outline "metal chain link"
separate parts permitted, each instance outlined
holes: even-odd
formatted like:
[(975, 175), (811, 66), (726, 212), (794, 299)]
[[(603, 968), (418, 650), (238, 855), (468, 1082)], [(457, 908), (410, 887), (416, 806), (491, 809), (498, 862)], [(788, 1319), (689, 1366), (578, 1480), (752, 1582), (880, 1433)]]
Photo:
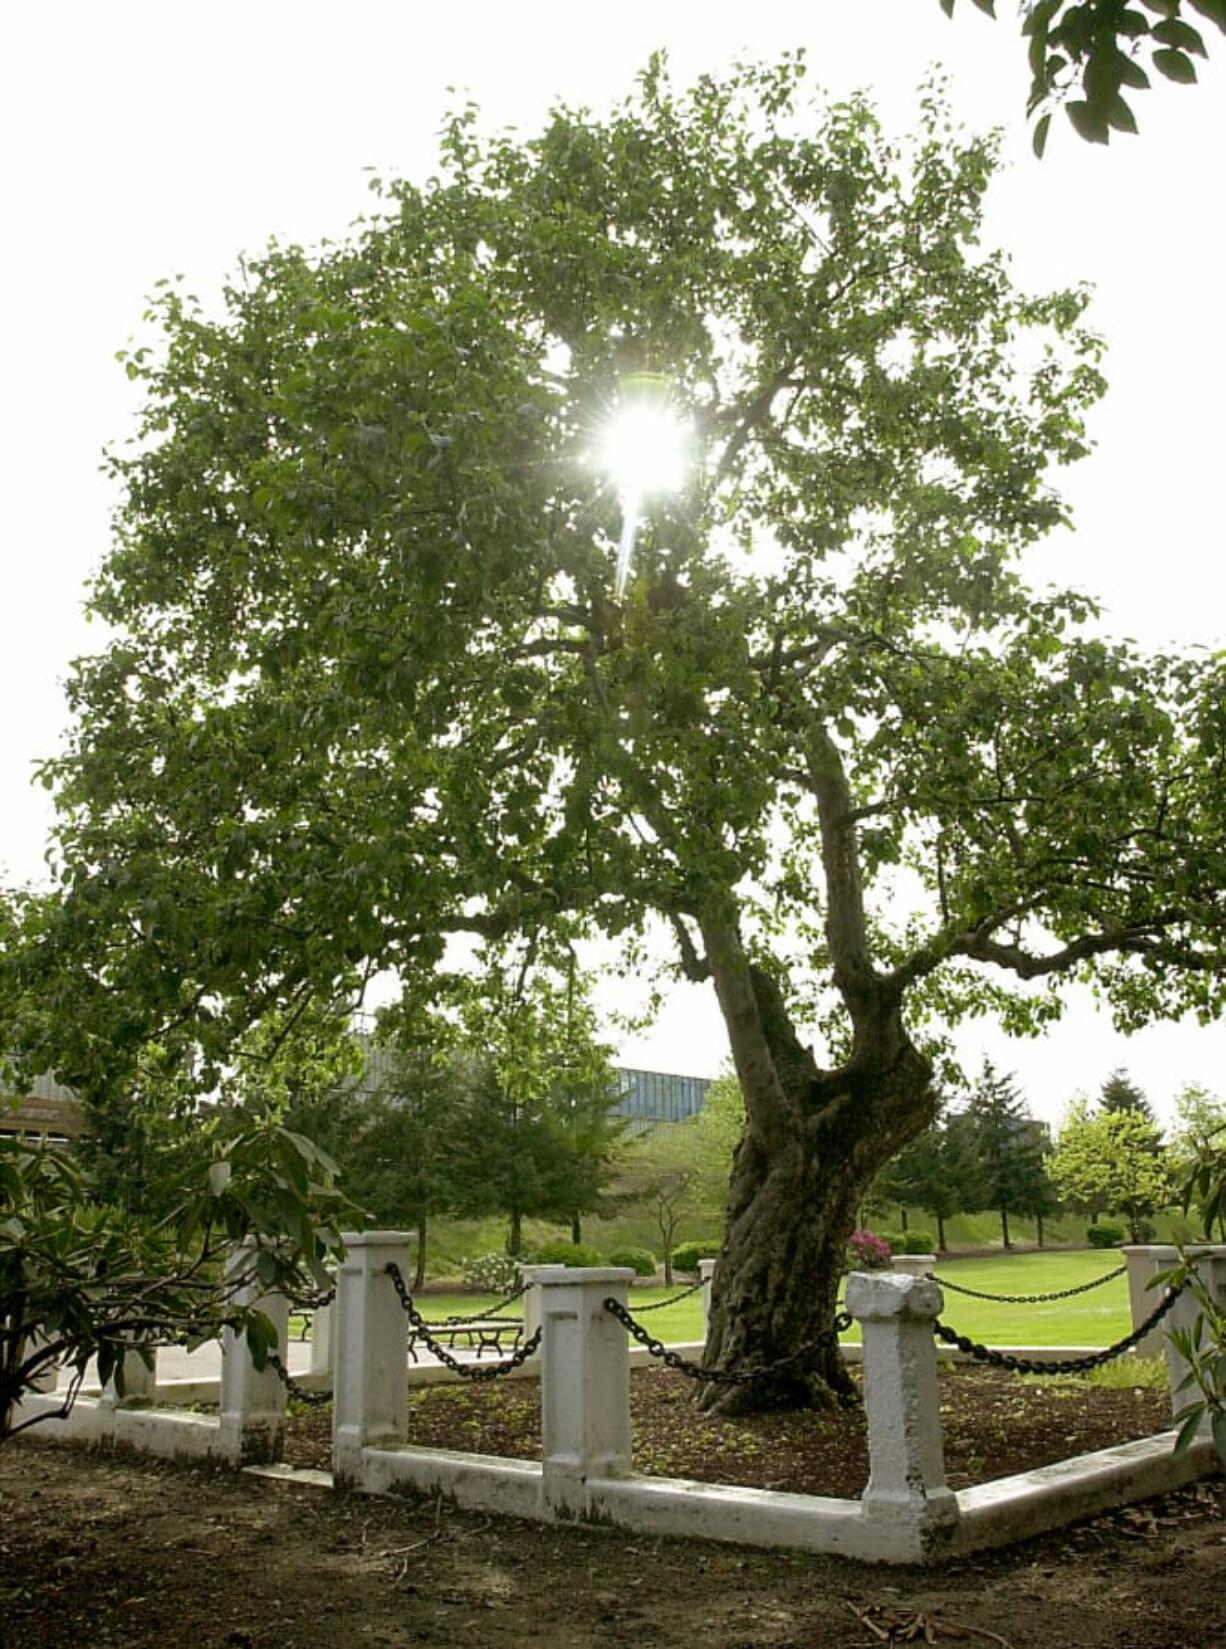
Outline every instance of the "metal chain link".
[(1112, 1346), (1080, 1358), (1057, 1360), (1021, 1358), (982, 1345), (935, 1319), (933, 1323), (933, 1332), (938, 1338), (978, 1361), (1013, 1372), (1028, 1373), (1080, 1373), (1098, 1367), (1132, 1349), (1166, 1317), (1183, 1290), (1178, 1288), (1167, 1294), (1145, 1321)]
[(997, 1303), (1028, 1304), (1055, 1302), (1091, 1291), (1124, 1275), (1128, 1269), (1126, 1264), (1098, 1278), (1058, 1291), (1029, 1295), (1016, 1295), (996, 1294), (979, 1291), (951, 1282), (933, 1273), (925, 1273), (927, 1280), (934, 1281), (945, 1290), (968, 1297)]
[(278, 1354), (270, 1353), (267, 1360), (268, 1364), (278, 1376), (290, 1396), (308, 1406), (315, 1407), (331, 1403), (333, 1395), (331, 1391), (312, 1392), (302, 1387), (290, 1374)]
[[(431, 1327), (416, 1308), (411, 1294), (397, 1265), (389, 1261), (385, 1269), (391, 1280), (401, 1305), (421, 1340), (440, 1362), (462, 1378), (476, 1382), (491, 1381), (518, 1368), (539, 1348), (542, 1333), (539, 1328), (505, 1360), (497, 1364), (463, 1363), (448, 1351), (430, 1332)], [(445, 1326), (435, 1323), (434, 1327)]]
[(298, 1312), (316, 1310), (329, 1306), (334, 1302), (336, 1295), (336, 1289), (335, 1285), (330, 1289), (317, 1295), (291, 1296), (286, 1296), (291, 1309)]
[(700, 1280), (682, 1292), (668, 1299), (646, 1305), (641, 1305), (637, 1308), (639, 1315), (658, 1310), (673, 1305), (697, 1292), (704, 1286), (703, 1281)]
[(731, 1371), (696, 1364), (667, 1348), (638, 1323), (626, 1307), (611, 1296), (602, 1301), (604, 1309), (622, 1323), (637, 1341), (666, 1366), (692, 1379), (714, 1384), (731, 1385), (745, 1385), (789, 1367), (805, 1358), (822, 1345), (836, 1343), (841, 1333), (852, 1326), (853, 1318), (847, 1313), (837, 1314), (831, 1327), (808, 1341), (795, 1352), (775, 1362), (748, 1371)]
[(489, 1311), (471, 1315), (451, 1315), (442, 1320), (446, 1326), (460, 1326), (466, 1323), (487, 1322), (515, 1322), (521, 1320), (512, 1316), (501, 1316), (503, 1308), (522, 1298), (526, 1292), (527, 1284), (521, 1283), (514, 1291), (494, 1304)]

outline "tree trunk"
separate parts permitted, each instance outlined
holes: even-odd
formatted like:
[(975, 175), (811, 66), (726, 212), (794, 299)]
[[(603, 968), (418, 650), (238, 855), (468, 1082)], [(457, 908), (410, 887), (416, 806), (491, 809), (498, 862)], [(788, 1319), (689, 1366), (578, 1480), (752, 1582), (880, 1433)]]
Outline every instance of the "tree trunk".
[(417, 1244), (415, 1276), (413, 1287), (415, 1292), (420, 1291), (425, 1281), (426, 1267), (426, 1254), (427, 1220), (423, 1213), (419, 1218), (417, 1224)]
[(939, 1212), (936, 1216), (937, 1232), (937, 1244), (939, 1252), (945, 1252), (947, 1248), (944, 1220), (943, 1216)]
[(899, 1208), (900, 1224), (900, 1232), (907, 1233), (909, 1229), (908, 1222), (908, 1206), (900, 1204)]
[(697, 1395), (704, 1409), (727, 1413), (823, 1406), (854, 1393), (835, 1345), (819, 1338), (833, 1325), (847, 1242), (862, 1198), (882, 1165), (929, 1122), (935, 1109), (928, 1062), (910, 1044), (897, 1017), (887, 1020), (857, 1068), (824, 1075), (777, 1015), (769, 984), (754, 976), (774, 1044), (776, 1073), (783, 1071), (784, 1127), (775, 1128), (769, 1108), (759, 1106), (742, 1071), (748, 1123), (734, 1158), (724, 1239), (715, 1274), (704, 1364), (736, 1372), (782, 1364), (763, 1378), (744, 1385), (705, 1384)]
[(1044, 1248), (1044, 1215), (1039, 1211), (1036, 1215), (1036, 1228), (1037, 1244), (1039, 1248)]
[(518, 1258), (522, 1251), (522, 1212), (518, 1209), (513, 1209), (510, 1214), (510, 1226), (507, 1244), (507, 1254), (513, 1258)]
[(574, 1213), (571, 1218), (571, 1240), (573, 1244), (578, 1245), (582, 1243), (582, 1234), (580, 1214)]
[(1008, 1214), (1006, 1209), (1002, 1207), (1000, 1210), (1000, 1216), (1003, 1246), (1006, 1250), (1012, 1248), (1008, 1222)]

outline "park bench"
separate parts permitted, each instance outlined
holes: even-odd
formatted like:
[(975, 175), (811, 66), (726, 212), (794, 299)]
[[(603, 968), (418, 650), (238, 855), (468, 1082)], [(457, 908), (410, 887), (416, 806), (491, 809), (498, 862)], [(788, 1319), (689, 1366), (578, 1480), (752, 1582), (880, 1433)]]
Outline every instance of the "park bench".
[[(431, 1323), (427, 1325), (431, 1337), (449, 1347), (453, 1352), (459, 1349), (475, 1350), (478, 1360), (487, 1349), (497, 1354), (515, 1349), (522, 1339), (523, 1329), (522, 1321), (515, 1319), (472, 1319), (453, 1323)], [(422, 1340), (422, 1332), (411, 1327), (408, 1344), (409, 1356), (414, 1363), (418, 1362), (417, 1347)]]

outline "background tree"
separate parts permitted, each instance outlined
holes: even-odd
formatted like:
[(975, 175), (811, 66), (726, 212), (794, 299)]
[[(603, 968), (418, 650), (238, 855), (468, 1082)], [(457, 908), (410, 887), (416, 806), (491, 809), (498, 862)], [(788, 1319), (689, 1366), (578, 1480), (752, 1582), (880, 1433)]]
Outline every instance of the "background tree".
[(704, 1172), (696, 1144), (697, 1123), (692, 1119), (682, 1123), (659, 1124), (631, 1140), (618, 1178), (618, 1193), (622, 1199), (640, 1204), (649, 1210), (658, 1234), (666, 1287), (673, 1285), (673, 1251), (681, 1235), (683, 1225), (713, 1216), (710, 1178)]
[(478, 1215), (497, 1211), (509, 1216), (507, 1254), (522, 1255), (524, 1218), (535, 1217), (573, 1224), (579, 1215), (602, 1207), (602, 1194), (616, 1172), (614, 1161), (623, 1126), (615, 1111), (618, 1099), (609, 1048), (597, 1039), (594, 1013), (572, 969), (559, 982), (542, 971), (490, 966), (460, 992), (461, 1028), (454, 1066), (462, 1089), (462, 1122), (448, 1142), (452, 1153), (448, 1171), (457, 1214)]
[(1145, 1242), (1148, 1219), (1171, 1200), (1173, 1188), (1163, 1153), (1154, 1151), (1154, 1128), (1134, 1109), (1091, 1113), (1084, 1099), (1073, 1103), (1061, 1127), (1055, 1149), (1047, 1164), (1049, 1176), (1061, 1199), (1090, 1212), (1105, 1207), (1125, 1217), (1132, 1243)]
[(416, 1233), (414, 1287), (419, 1289), (425, 1279), (430, 1220), (453, 1211), (465, 1201), (465, 1188), (457, 1182), (457, 1163), (466, 1125), (464, 1092), (459, 1067), (432, 1053), (393, 1048), (383, 1080), (360, 1104), (350, 1101), (351, 1136), (342, 1150), (342, 1182), (348, 1194), (360, 1204), (369, 1223), (387, 1229), (410, 1228)]
[[(1152, 84), (1144, 63), (1177, 84), (1193, 84), (1198, 76), (1193, 58), (1208, 56), (1203, 36), (1191, 19), (1213, 24), (1226, 33), (1226, 0), (1077, 0), (1026, 0), (1020, 6), (1032, 77), (1027, 112), (1039, 115), (1033, 136), (1036, 153), (1043, 154), (1054, 106), (1062, 106), (1075, 130), (1084, 140), (1106, 144), (1113, 132), (1136, 133), (1136, 121), (1124, 91), (1144, 90)], [(972, 0), (980, 11), (995, 17), (995, 0)], [(939, 0), (947, 16), (952, 16), (956, 0)]]
[(980, 1077), (967, 1102), (964, 1113), (973, 1143), (975, 1166), (974, 1179), (968, 1187), (975, 1208), (996, 1210), (1000, 1217), (1003, 1247), (1012, 1248), (1009, 1214), (1033, 1213), (1043, 1199), (1043, 1157), (1047, 1144), (1046, 1133), (1028, 1113), (1013, 1076), (997, 1073), (991, 1062), (985, 1059)]
[(1144, 1093), (1122, 1068), (1116, 1068), (1103, 1084), (1098, 1099), (1098, 1105), (1102, 1111), (1110, 1113), (1129, 1111), (1141, 1116), (1158, 1134), (1156, 1119), (1152, 1107)]
[(1202, 1216), (1202, 1230), (1206, 1240), (1213, 1240), (1210, 1228), (1203, 1220), (1208, 1203), (1207, 1193), (1196, 1194), (1196, 1187), (1208, 1164), (1221, 1161), (1226, 1152), (1226, 1103), (1202, 1085), (1191, 1082), (1175, 1096), (1175, 1121), (1167, 1149), (1167, 1159), (1173, 1180), (1183, 1193), (1185, 1210), (1196, 1209)]
[(898, 1203), (904, 1211), (908, 1204), (925, 1210), (935, 1222), (938, 1250), (947, 1248), (945, 1220), (974, 1206), (980, 1191), (980, 1169), (973, 1123), (965, 1115), (951, 1114), (940, 1119), (913, 1140), (885, 1168), (874, 1183), (873, 1195)]
[[(147, 399), (135, 439), (111, 460), (125, 502), (92, 601), (115, 638), (72, 676), (73, 732), (46, 774), (60, 805), (56, 892), (31, 906), (0, 1000), (24, 1012), (23, 1043), (76, 1087), (123, 1093), (137, 1046), (175, 1038), (208, 1088), (249, 1022), (380, 971), (421, 990), (444, 961), (447, 935), (565, 944), (598, 929), (628, 945), (667, 940), (686, 974), (715, 985), (746, 1106), (711, 1314), (708, 1356), (722, 1368), (784, 1359), (831, 1321), (846, 1240), (871, 1178), (934, 1117), (937, 1034), (972, 1010), (1034, 1032), (1058, 1013), (1060, 980), (1093, 976), (1120, 1023), (1223, 1007), (1225, 659), (1148, 658), (1090, 632), (1087, 598), (1027, 588), (1019, 558), (1064, 517), (1050, 474), (1087, 449), (1082, 417), (1102, 386), (1081, 292), (1025, 297), (978, 235), (996, 144), (951, 135), (938, 96), (926, 94), (915, 141), (892, 144), (863, 100), (814, 108), (793, 59), (674, 92), (659, 62), (607, 119), (560, 108), (537, 137), (483, 136), (467, 109), (447, 123), (439, 181), (386, 185), (376, 218), (318, 253), (274, 247), (205, 310), (172, 284), (153, 303), (159, 339), (126, 361)], [(620, 500), (592, 456), (609, 412), (651, 399), (689, 420), (688, 469), (676, 494), (645, 500), (630, 581), (617, 593)], [(711, 1406), (826, 1401), (846, 1377), (832, 1351), (741, 1388), (705, 1392)]]

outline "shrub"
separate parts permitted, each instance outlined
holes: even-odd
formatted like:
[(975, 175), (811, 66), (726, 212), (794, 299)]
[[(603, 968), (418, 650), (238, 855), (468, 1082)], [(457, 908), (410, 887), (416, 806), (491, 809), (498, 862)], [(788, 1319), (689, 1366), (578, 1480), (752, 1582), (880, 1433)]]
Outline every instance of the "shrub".
[(926, 1254), (934, 1252), (934, 1237), (931, 1232), (920, 1230), (910, 1230), (906, 1232), (887, 1231), (879, 1234), (881, 1240), (888, 1244), (891, 1254)]
[(611, 1266), (632, 1268), (638, 1277), (654, 1277), (657, 1263), (655, 1254), (645, 1248), (632, 1246), (617, 1249), (609, 1255), (607, 1263)]
[(1096, 1248), (1106, 1248), (1115, 1246), (1123, 1243), (1126, 1233), (1122, 1228), (1111, 1225), (1093, 1225), (1086, 1230), (1087, 1241)]
[(568, 1240), (559, 1239), (544, 1245), (534, 1253), (532, 1260), (535, 1264), (577, 1267), (598, 1267), (607, 1263), (604, 1255), (587, 1245), (572, 1243)]
[(846, 1256), (848, 1268), (863, 1271), (889, 1268), (892, 1255), (892, 1246), (885, 1238), (867, 1230), (860, 1230), (852, 1233), (848, 1239)]
[(517, 1262), (510, 1256), (497, 1252), (489, 1252), (466, 1258), (460, 1263), (465, 1285), (477, 1291), (501, 1294), (508, 1293), (517, 1286), (519, 1278)]
[(672, 1252), (672, 1263), (675, 1270), (690, 1273), (697, 1273), (700, 1259), (717, 1259), (721, 1245), (718, 1241), (688, 1241), (676, 1246)]

